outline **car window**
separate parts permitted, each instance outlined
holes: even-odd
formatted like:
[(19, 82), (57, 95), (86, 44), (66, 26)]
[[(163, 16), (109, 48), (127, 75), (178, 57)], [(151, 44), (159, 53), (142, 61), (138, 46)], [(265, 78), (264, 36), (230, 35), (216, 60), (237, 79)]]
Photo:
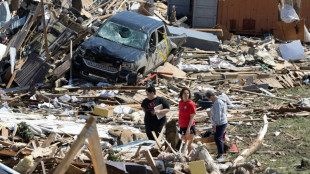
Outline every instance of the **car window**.
[(158, 31), (158, 43), (160, 43), (163, 39), (164, 41), (164, 37), (165, 31), (164, 27), (160, 27), (157, 31)]
[(128, 46), (144, 50), (145, 43), (147, 39), (147, 34), (140, 31), (134, 30), (125, 26), (115, 23), (111, 21), (108, 21), (99, 29), (98, 34), (101, 37), (108, 40), (112, 41)]
[(156, 47), (156, 35), (154, 31), (151, 35), (149, 43), (151, 48), (154, 47)]

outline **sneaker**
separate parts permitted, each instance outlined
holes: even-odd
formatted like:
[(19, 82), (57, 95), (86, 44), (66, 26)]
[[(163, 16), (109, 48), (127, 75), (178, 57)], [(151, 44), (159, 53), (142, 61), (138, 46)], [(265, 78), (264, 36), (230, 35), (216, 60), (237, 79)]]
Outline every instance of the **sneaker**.
[(218, 158), (217, 156), (215, 160), (219, 162), (223, 162), (225, 159), (225, 157), (223, 156), (218, 156)]

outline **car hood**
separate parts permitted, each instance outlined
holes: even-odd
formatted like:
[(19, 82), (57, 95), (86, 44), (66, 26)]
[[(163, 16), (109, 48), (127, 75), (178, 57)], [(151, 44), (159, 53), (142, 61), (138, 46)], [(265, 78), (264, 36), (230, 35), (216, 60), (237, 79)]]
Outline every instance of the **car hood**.
[(94, 54), (99, 55), (104, 55), (121, 59), (127, 62), (134, 62), (140, 59), (145, 53), (145, 51), (144, 51), (130, 47), (111, 41), (99, 37), (93, 36), (92, 36), (82, 44), (82, 47), (87, 50), (91, 50)]

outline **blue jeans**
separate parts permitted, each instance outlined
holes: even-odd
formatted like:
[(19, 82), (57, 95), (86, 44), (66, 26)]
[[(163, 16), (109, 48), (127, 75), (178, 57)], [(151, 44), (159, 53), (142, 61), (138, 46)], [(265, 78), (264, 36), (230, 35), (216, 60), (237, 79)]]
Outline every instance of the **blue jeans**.
[(214, 137), (217, 147), (219, 156), (220, 154), (224, 154), (223, 136), (227, 126), (227, 122), (226, 124), (216, 126), (216, 131), (214, 135)]

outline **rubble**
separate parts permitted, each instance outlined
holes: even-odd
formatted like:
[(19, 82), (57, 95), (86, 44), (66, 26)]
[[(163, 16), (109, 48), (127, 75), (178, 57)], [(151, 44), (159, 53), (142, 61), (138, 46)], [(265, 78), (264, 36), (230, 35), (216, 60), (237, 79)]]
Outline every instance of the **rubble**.
[[(167, 1), (121, 0), (96, 0), (60, 1), (56, 0), (38, 1), (12, 1), (1, 1), (0, 8), (0, 105), (0, 150), (1, 170), (12, 173), (130, 173), (134, 172), (173, 173), (194, 173), (198, 172), (219, 173), (252, 172), (258, 170), (261, 166), (258, 161), (247, 163), (247, 158), (258, 150), (263, 143), (269, 122), (279, 118), (308, 117), (310, 112), (309, 98), (302, 99), (291, 96), (284, 96), (276, 90), (309, 85), (310, 78), (309, 47), (306, 43), (308, 30), (297, 15), (281, 15), (282, 22), (277, 22), (274, 34), (256, 37), (232, 34), (223, 25), (216, 25), (217, 29), (183, 28), (188, 24), (187, 16), (181, 17)], [(225, 139), (230, 156), (223, 162), (214, 161), (216, 150), (208, 110), (213, 103), (204, 98), (204, 92), (210, 89), (226, 93), (232, 102), (228, 107), (228, 120), (230, 125), (244, 125), (251, 126), (256, 122), (262, 123), (262, 129), (255, 135), (258, 139), (247, 142), (240, 136), (230, 135), (234, 128), (229, 128)], [(144, 123), (144, 113), (140, 104), (146, 96), (145, 88), (153, 84), (157, 90), (157, 96), (166, 98), (171, 106), (166, 126), (155, 140), (147, 140)], [(178, 94), (184, 86), (191, 89), (197, 108), (196, 120), (198, 133), (192, 145), (193, 151), (186, 155), (187, 143), (182, 141), (178, 132)], [(283, 102), (278, 106), (256, 109), (248, 107), (256, 97), (271, 98)], [(293, 21), (299, 21), (293, 27), (299, 28), (301, 32), (289, 37), (284, 33), (289, 31)], [(275, 135), (282, 133), (296, 141), (300, 139), (289, 133), (279, 130)], [(249, 147), (240, 149), (231, 137)], [(101, 31), (103, 26), (110, 26), (109, 32)], [(286, 4), (282, 12), (293, 9)], [(172, 16), (168, 19), (168, 7), (172, 9)], [(101, 34), (111, 37), (104, 40)], [(127, 39), (132, 33), (136, 38)], [(139, 31), (144, 38), (138, 38)], [(285, 32), (279, 34), (280, 29)]]

